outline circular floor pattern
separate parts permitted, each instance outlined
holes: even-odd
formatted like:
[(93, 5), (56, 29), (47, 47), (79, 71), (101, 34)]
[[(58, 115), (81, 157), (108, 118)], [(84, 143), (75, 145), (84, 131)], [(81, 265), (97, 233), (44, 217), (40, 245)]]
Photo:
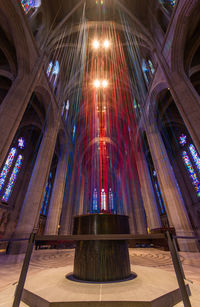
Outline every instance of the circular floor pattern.
[(52, 250), (44, 250), (46, 251), (39, 250), (41, 251), (35, 251), (31, 260), (31, 266), (43, 268), (54, 268), (63, 267), (69, 264), (72, 264), (73, 262), (74, 254), (74, 250), (64, 250), (60, 251)]
[[(31, 266), (43, 268), (53, 268), (65, 266), (73, 263), (74, 251), (73, 249), (69, 250), (39, 250), (34, 252), (31, 262)], [(162, 251), (156, 250), (152, 252), (145, 249), (143, 250), (129, 249), (130, 261), (132, 265), (140, 265), (144, 266), (157, 267), (168, 266), (172, 265), (172, 261), (169, 252)], [(180, 256), (182, 262), (184, 261), (184, 257)]]

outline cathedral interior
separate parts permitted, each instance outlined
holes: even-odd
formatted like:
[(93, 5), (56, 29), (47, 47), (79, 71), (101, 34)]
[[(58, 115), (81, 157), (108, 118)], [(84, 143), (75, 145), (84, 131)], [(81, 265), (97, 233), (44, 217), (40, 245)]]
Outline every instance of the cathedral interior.
[[(0, 183), (0, 272), (7, 277), (0, 282), (0, 292), (19, 277), (18, 266), (26, 250), (27, 240), (32, 233), (41, 238), (49, 236), (61, 237), (73, 235), (74, 217), (92, 215), (109, 216), (128, 216), (131, 235), (143, 236), (164, 234), (167, 230), (175, 238), (179, 254), (189, 267), (184, 267), (197, 288), (200, 284), (200, 193), (200, 2), (195, 0), (13, 0), (0, 2)], [(69, 259), (73, 258), (74, 242), (61, 242), (55, 246), (49, 240), (33, 252), (32, 262), (40, 264), (40, 269), (46, 266), (43, 262), (46, 256), (54, 268), (56, 256), (62, 268), (65, 254), (71, 252)], [(131, 265), (132, 253), (139, 259), (139, 250), (149, 264), (151, 256), (168, 257), (166, 246), (161, 242), (142, 240), (136, 243), (129, 241)], [(191, 306), (200, 306), (200, 297)], [(7, 301), (3, 306), (11, 306)], [(30, 274), (35, 273), (31, 266)], [(39, 304), (29, 306), (44, 306)]]

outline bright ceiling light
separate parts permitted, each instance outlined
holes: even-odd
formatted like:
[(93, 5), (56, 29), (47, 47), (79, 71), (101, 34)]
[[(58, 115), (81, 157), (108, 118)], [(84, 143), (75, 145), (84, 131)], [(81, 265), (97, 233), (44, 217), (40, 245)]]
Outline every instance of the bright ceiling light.
[(102, 83), (103, 88), (106, 88), (108, 85), (108, 81), (107, 80), (103, 80)]
[(109, 48), (110, 44), (110, 42), (106, 39), (103, 44), (104, 48), (107, 49)]
[(94, 86), (95, 88), (99, 88), (100, 86), (100, 82), (97, 78), (94, 82)]
[(98, 49), (100, 45), (98, 40), (94, 40), (93, 43), (93, 47), (94, 49)]

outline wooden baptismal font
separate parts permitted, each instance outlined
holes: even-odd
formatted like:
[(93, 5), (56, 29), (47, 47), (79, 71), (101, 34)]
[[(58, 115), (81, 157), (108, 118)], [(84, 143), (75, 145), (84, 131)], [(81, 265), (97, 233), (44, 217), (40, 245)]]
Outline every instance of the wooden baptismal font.
[[(74, 270), (73, 274), (76, 279), (87, 281), (102, 282), (121, 280), (129, 278), (131, 275), (130, 265), (128, 249), (128, 244), (126, 240), (84, 240), (80, 241), (77, 241), (75, 252), (74, 266)], [(111, 214), (87, 214), (87, 215), (74, 216), (74, 224), (73, 235), (85, 235), (123, 234), (130, 234), (128, 216)]]

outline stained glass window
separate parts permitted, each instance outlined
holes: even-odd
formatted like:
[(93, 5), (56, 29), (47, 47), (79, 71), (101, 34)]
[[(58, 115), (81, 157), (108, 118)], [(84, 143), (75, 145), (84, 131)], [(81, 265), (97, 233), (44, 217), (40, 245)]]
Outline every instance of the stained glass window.
[(66, 105), (65, 110), (66, 108), (65, 121), (67, 119), (69, 108), (69, 101), (68, 99)]
[(41, 3), (41, 0), (33, 0), (33, 6), (36, 8), (40, 7)]
[(50, 172), (49, 177), (49, 178), (46, 185), (44, 197), (43, 196), (43, 201), (40, 213), (43, 215), (46, 215), (47, 214), (47, 210), (50, 197), (52, 184), (52, 172)]
[(24, 149), (25, 145), (25, 142), (23, 138), (22, 137), (18, 139), (18, 146), (20, 149)]
[(179, 138), (179, 144), (182, 146), (184, 146), (186, 143), (187, 142), (186, 139), (187, 138), (186, 135), (182, 134)]
[(22, 155), (17, 155), (18, 151), (24, 148), (25, 147), (25, 143), (24, 138), (20, 137), (17, 142), (18, 146), (17, 145), (18, 148), (13, 147), (10, 151), (7, 158), (0, 175), (0, 190), (3, 196), (1, 200), (8, 201), (9, 198), (11, 194), (18, 175), (20, 169), (22, 164), (22, 159), (23, 159)]
[(182, 157), (185, 165), (189, 174), (195, 189), (197, 193), (197, 196), (200, 197), (200, 184), (198, 179), (191, 162), (189, 157), (186, 151), (183, 151), (182, 153)]
[(175, 6), (176, 2), (176, 0), (159, 0), (159, 2), (163, 5), (168, 4), (169, 3), (173, 8)]
[(93, 203), (92, 201), (93, 205), (93, 211), (97, 211), (98, 209), (98, 197), (96, 187), (93, 192)]
[(103, 188), (101, 191), (101, 210), (107, 211), (106, 210), (106, 194)]
[(49, 76), (51, 81), (53, 77), (53, 86), (55, 87), (59, 72), (60, 68), (59, 67), (59, 63), (60, 62), (56, 61), (54, 66), (52, 60), (49, 64), (49, 65), (47, 69), (47, 73), (46, 71), (48, 78)]
[(30, 8), (38, 8), (41, 4), (41, 0), (20, 0), (21, 2), (21, 4), (26, 14), (32, 9)]
[(200, 172), (200, 158), (194, 146), (195, 145), (190, 144), (189, 146), (189, 150), (191, 154), (195, 165), (198, 170), (199, 174)]
[(65, 121), (67, 119), (69, 108), (69, 100), (66, 100), (68, 101), (63, 103), (62, 115)]
[(114, 206), (113, 195), (111, 187), (109, 190), (109, 208), (110, 210), (114, 210)]
[(75, 136), (76, 128), (75, 124), (73, 128), (73, 133), (72, 138), (74, 141)]
[(165, 211), (164, 206), (161, 196), (160, 190), (157, 182), (154, 183), (154, 184), (158, 200), (162, 215), (163, 213), (164, 215)]
[(8, 173), (12, 165), (12, 163), (16, 154), (16, 149), (14, 148), (12, 148), (9, 153), (8, 157), (6, 161), (2, 171), (0, 175), (0, 191), (1, 191), (3, 186)]
[(56, 61), (55, 66), (54, 64), (52, 75), (56, 75), (55, 76), (53, 83), (54, 88), (55, 87), (59, 72), (59, 63), (60, 62)]
[(22, 155), (19, 155), (16, 162), (11, 175), (7, 186), (4, 194), (2, 198), (4, 201), (8, 201), (9, 198), (12, 191), (17, 178), (17, 176), (20, 170), (22, 163)]
[(100, 4), (103, 5), (104, 3), (104, 1), (102, 0), (96, 0), (96, 4)]
[(142, 63), (142, 68), (143, 72), (148, 72), (149, 70), (147, 65), (146, 64), (145, 60), (143, 58)]
[(59, 63), (60, 62), (56, 61), (55, 65), (54, 65), (52, 74), (58, 75), (59, 73)]
[(28, 13), (33, 6), (34, 8), (34, 1), (32, 0), (21, 0), (21, 4), (25, 12)]
[(155, 70), (153, 65), (150, 59), (148, 60), (148, 64), (152, 74), (154, 74)]
[(174, 7), (176, 3), (176, 0), (167, 0), (170, 2), (171, 6), (173, 6)]
[(51, 190), (51, 183), (48, 184), (48, 189), (47, 190), (45, 203), (44, 207), (43, 214), (46, 215), (47, 207), (49, 201)]
[(145, 60), (146, 59), (142, 59), (142, 69), (144, 77), (148, 85), (149, 81), (149, 68)]
[(163, 214), (166, 212), (164, 204), (161, 193), (159, 184), (157, 178), (157, 174), (155, 170), (153, 170), (153, 175), (154, 181), (153, 179), (154, 183), (155, 189), (157, 197), (161, 211), (162, 215)]
[(50, 62), (47, 69), (47, 73), (46, 71), (48, 78), (50, 76), (53, 66), (53, 64), (54, 63)]

